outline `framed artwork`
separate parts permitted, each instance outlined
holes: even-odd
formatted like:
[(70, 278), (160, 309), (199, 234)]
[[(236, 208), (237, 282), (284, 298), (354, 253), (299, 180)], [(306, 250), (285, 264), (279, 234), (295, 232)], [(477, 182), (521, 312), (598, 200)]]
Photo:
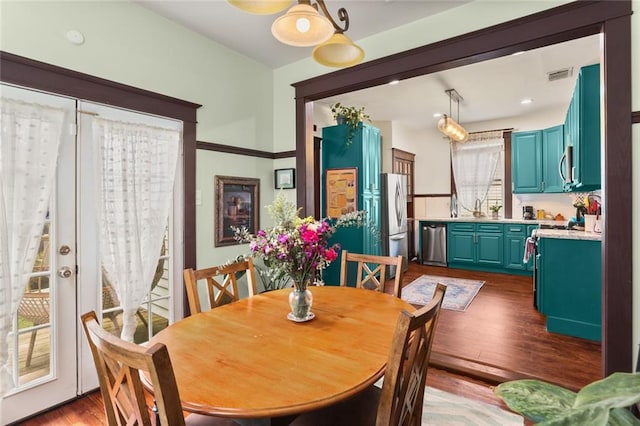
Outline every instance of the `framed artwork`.
[(326, 217), (336, 218), (343, 214), (356, 211), (358, 210), (357, 199), (357, 167), (349, 168), (327, 169), (326, 172)]
[(274, 177), (275, 189), (291, 189), (295, 188), (295, 168), (289, 168), (287, 169), (276, 169), (274, 172)]
[(215, 235), (214, 243), (216, 247), (239, 244), (234, 238), (234, 232), (230, 227), (246, 227), (251, 234), (255, 234), (258, 230), (259, 224), (259, 179), (223, 176), (214, 176), (215, 202), (214, 223)]

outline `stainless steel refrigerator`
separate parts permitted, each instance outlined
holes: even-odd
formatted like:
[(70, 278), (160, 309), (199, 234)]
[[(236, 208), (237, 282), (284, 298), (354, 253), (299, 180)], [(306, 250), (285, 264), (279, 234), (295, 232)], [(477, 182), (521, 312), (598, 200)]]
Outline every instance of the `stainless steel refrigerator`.
[[(404, 258), (403, 271), (408, 270), (408, 244), (407, 221), (407, 180), (405, 175), (384, 173), (381, 176), (381, 228), (382, 250), (383, 255), (390, 256), (402, 255)], [(390, 277), (395, 277), (395, 266), (390, 269)]]

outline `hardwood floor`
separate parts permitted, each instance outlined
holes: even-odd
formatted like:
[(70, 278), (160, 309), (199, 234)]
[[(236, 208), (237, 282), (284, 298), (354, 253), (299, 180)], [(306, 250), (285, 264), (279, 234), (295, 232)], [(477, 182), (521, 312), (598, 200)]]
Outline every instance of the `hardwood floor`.
[[(576, 390), (593, 381), (602, 378), (601, 355), (601, 343), (546, 332), (545, 317), (533, 308), (532, 277), (487, 273), (411, 264), (403, 279), (403, 287), (423, 274), (482, 280), (486, 282), (465, 312), (442, 310), (434, 342), (431, 364), (445, 369), (483, 378), (487, 383), (497, 383), (515, 378), (534, 377)], [(483, 371), (470, 372), (469, 368)]]
[[(427, 381), (429, 386), (505, 408), (501, 400), (493, 394), (492, 385), (505, 380), (523, 377), (535, 377), (571, 388), (576, 390), (590, 382), (601, 378), (601, 356), (600, 343), (549, 333), (545, 330), (545, 318), (532, 307), (532, 278), (500, 274), (495, 274), (426, 266), (412, 263), (403, 280), (403, 287), (423, 274), (482, 280), (486, 282), (466, 312), (443, 310), (438, 323)], [(20, 424), (27, 426), (52, 425), (105, 425), (102, 402), (99, 392), (95, 392)], [(387, 292), (393, 291), (390, 281), (387, 285)]]

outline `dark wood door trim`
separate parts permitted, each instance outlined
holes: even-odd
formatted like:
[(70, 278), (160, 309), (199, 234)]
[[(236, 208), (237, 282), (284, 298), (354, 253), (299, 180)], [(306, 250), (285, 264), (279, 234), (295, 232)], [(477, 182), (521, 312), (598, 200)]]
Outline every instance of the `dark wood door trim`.
[(196, 168), (196, 112), (200, 105), (74, 71), (5, 52), (0, 51), (0, 81), (7, 83), (67, 96), (175, 119), (183, 121), (183, 158), (184, 180), (184, 268), (196, 268), (196, 227), (195, 204)]
[(632, 122), (635, 124), (640, 123), (640, 111), (634, 111), (632, 114)]
[(383, 84), (393, 79), (404, 79), (503, 56), (521, 50), (528, 50), (603, 32), (605, 41), (602, 62), (604, 73), (604, 152), (605, 173), (604, 184), (606, 193), (603, 256), (603, 374), (607, 375), (615, 371), (632, 371), (632, 313), (631, 290), (632, 282), (631, 235), (631, 154), (631, 32), (630, 17), (632, 13), (631, 0), (618, 1), (585, 1), (573, 2), (525, 17), (383, 58), (293, 84), (296, 94), (296, 135), (297, 165), (300, 178), (297, 190), (298, 202), (305, 211), (312, 212), (318, 197), (314, 194), (311, 123), (314, 100)]

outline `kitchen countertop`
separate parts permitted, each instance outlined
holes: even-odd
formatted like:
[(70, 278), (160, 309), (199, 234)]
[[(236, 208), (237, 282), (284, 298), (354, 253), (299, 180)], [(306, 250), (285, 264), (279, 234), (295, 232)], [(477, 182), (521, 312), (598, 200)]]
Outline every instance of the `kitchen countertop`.
[(520, 218), (509, 219), (501, 218), (497, 219), (493, 219), (490, 217), (487, 216), (479, 218), (469, 217), (447, 218), (415, 218), (414, 221), (446, 222), (468, 222), (491, 223), (519, 224), (537, 225), (543, 223), (553, 222), (554, 221), (527, 220)]
[(535, 231), (538, 238), (547, 238), (566, 239), (589, 240), (602, 241), (602, 233), (597, 233), (574, 230), (543, 229), (539, 229)]

